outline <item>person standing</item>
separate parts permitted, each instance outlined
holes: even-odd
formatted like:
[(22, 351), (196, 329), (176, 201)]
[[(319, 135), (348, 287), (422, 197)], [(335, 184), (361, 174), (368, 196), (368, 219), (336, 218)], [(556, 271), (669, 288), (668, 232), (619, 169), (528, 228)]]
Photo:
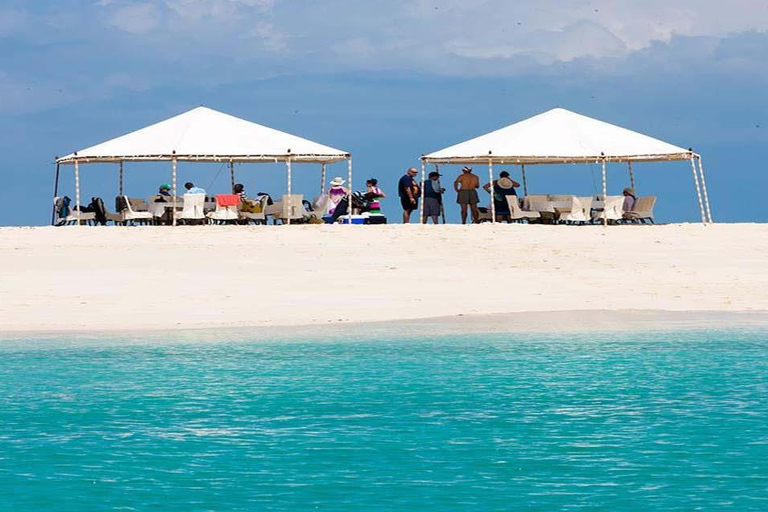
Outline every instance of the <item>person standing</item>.
[(461, 208), (461, 216), (462, 224), (466, 224), (468, 206), (471, 211), (471, 217), (473, 223), (477, 222), (479, 217), (479, 212), (477, 206), (479, 199), (477, 191), (480, 185), (479, 177), (473, 173), (471, 167), (465, 166), (460, 174), (454, 182), (454, 188), (457, 193), (457, 202)]
[(369, 201), (369, 212), (373, 214), (381, 214), (381, 210), (380, 199), (386, 198), (386, 194), (378, 187), (378, 180), (374, 178), (371, 178), (366, 181), (367, 192), (366, 190), (365, 198)]
[(423, 203), (424, 212), (423, 223), (427, 224), (430, 217), (434, 224), (438, 224), (438, 218), (441, 214), (442, 196), (445, 189), (440, 186), (439, 179), (441, 175), (436, 171), (431, 171), (429, 175), (424, 187), (424, 205)]
[(484, 190), (492, 195), (492, 199), (494, 203), (497, 220), (509, 221), (511, 214), (509, 204), (507, 200), (507, 196), (517, 196), (516, 188), (521, 185), (510, 178), (510, 174), (506, 170), (499, 173), (499, 179), (495, 180), (491, 183), (484, 185)]
[(418, 172), (416, 168), (412, 167), (407, 170), (405, 175), (400, 178), (398, 185), (398, 194), (400, 198), (403, 211), (403, 223), (409, 223), (411, 213), (418, 208), (418, 200), (420, 192), (419, 186), (414, 179)]

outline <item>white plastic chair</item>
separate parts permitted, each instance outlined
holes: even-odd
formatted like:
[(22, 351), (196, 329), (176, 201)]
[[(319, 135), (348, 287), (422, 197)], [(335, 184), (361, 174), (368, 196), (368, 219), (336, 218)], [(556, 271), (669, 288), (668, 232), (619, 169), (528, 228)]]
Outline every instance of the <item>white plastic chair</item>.
[(620, 221), (623, 217), (623, 208), (624, 196), (607, 196), (604, 202), (603, 210), (596, 213), (593, 218), (601, 221), (605, 219), (609, 221)]
[(136, 211), (131, 199), (124, 195), (118, 197), (123, 199), (124, 209), (121, 211), (117, 212), (122, 223), (137, 223), (146, 224), (154, 222), (154, 217), (152, 213), (148, 211)]
[(636, 222), (645, 223), (646, 220), (654, 224), (653, 215), (653, 211), (656, 200), (656, 196), (644, 196), (637, 199), (634, 205), (633, 210), (624, 212), (624, 218), (632, 222)]
[(182, 211), (178, 213), (176, 219), (185, 223), (199, 221), (205, 221), (206, 217), (204, 212), (205, 194), (184, 194)]
[(530, 219), (540, 219), (541, 215), (538, 211), (525, 211), (520, 208), (518, 196), (510, 195), (506, 197), (510, 210), (510, 220), (522, 222), (526, 220), (530, 221)]
[(54, 224), (56, 226), (71, 225), (80, 225), (84, 224), (89, 225), (95, 222), (95, 213), (91, 212), (81, 212), (74, 210), (72, 206), (70, 206), (70, 211), (68, 215), (60, 218), (57, 204), (61, 198), (55, 196), (53, 200), (55, 213)]

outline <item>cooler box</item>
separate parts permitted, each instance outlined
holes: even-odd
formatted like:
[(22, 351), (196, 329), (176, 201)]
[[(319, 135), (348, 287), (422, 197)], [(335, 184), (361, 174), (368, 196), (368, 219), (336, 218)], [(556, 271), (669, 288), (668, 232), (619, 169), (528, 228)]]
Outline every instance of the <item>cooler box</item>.
[(365, 223), (368, 224), (372, 225), (377, 224), (387, 224), (387, 218), (382, 214), (371, 214)]
[(366, 223), (368, 216), (360, 215), (351, 215), (351, 223), (348, 215), (344, 215), (339, 218), (340, 224), (357, 224), (362, 225)]

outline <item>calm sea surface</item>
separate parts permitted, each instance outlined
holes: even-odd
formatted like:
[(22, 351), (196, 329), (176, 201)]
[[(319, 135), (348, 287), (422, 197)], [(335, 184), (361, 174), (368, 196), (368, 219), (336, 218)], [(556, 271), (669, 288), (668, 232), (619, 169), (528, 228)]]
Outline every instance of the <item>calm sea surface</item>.
[(768, 510), (768, 334), (722, 331), (643, 334), (503, 335), (324, 340), (151, 343), (133, 340), (0, 340), (0, 511), (204, 510), (564, 510)]

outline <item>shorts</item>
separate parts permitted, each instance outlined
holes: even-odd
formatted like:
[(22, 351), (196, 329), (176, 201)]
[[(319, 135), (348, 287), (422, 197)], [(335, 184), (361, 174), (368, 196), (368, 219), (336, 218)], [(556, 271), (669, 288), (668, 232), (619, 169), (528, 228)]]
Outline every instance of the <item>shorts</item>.
[(477, 190), (473, 189), (471, 190), (459, 190), (457, 198), (457, 203), (461, 205), (474, 205), (478, 204), (479, 200)]
[(441, 210), (439, 201), (437, 198), (429, 197), (424, 198), (423, 208), (424, 216), (427, 217), (436, 217), (441, 214)]
[(417, 209), (418, 207), (418, 200), (414, 203), (413, 204), (407, 196), (403, 196), (401, 197), (400, 197), (402, 209), (407, 212), (411, 212)]

